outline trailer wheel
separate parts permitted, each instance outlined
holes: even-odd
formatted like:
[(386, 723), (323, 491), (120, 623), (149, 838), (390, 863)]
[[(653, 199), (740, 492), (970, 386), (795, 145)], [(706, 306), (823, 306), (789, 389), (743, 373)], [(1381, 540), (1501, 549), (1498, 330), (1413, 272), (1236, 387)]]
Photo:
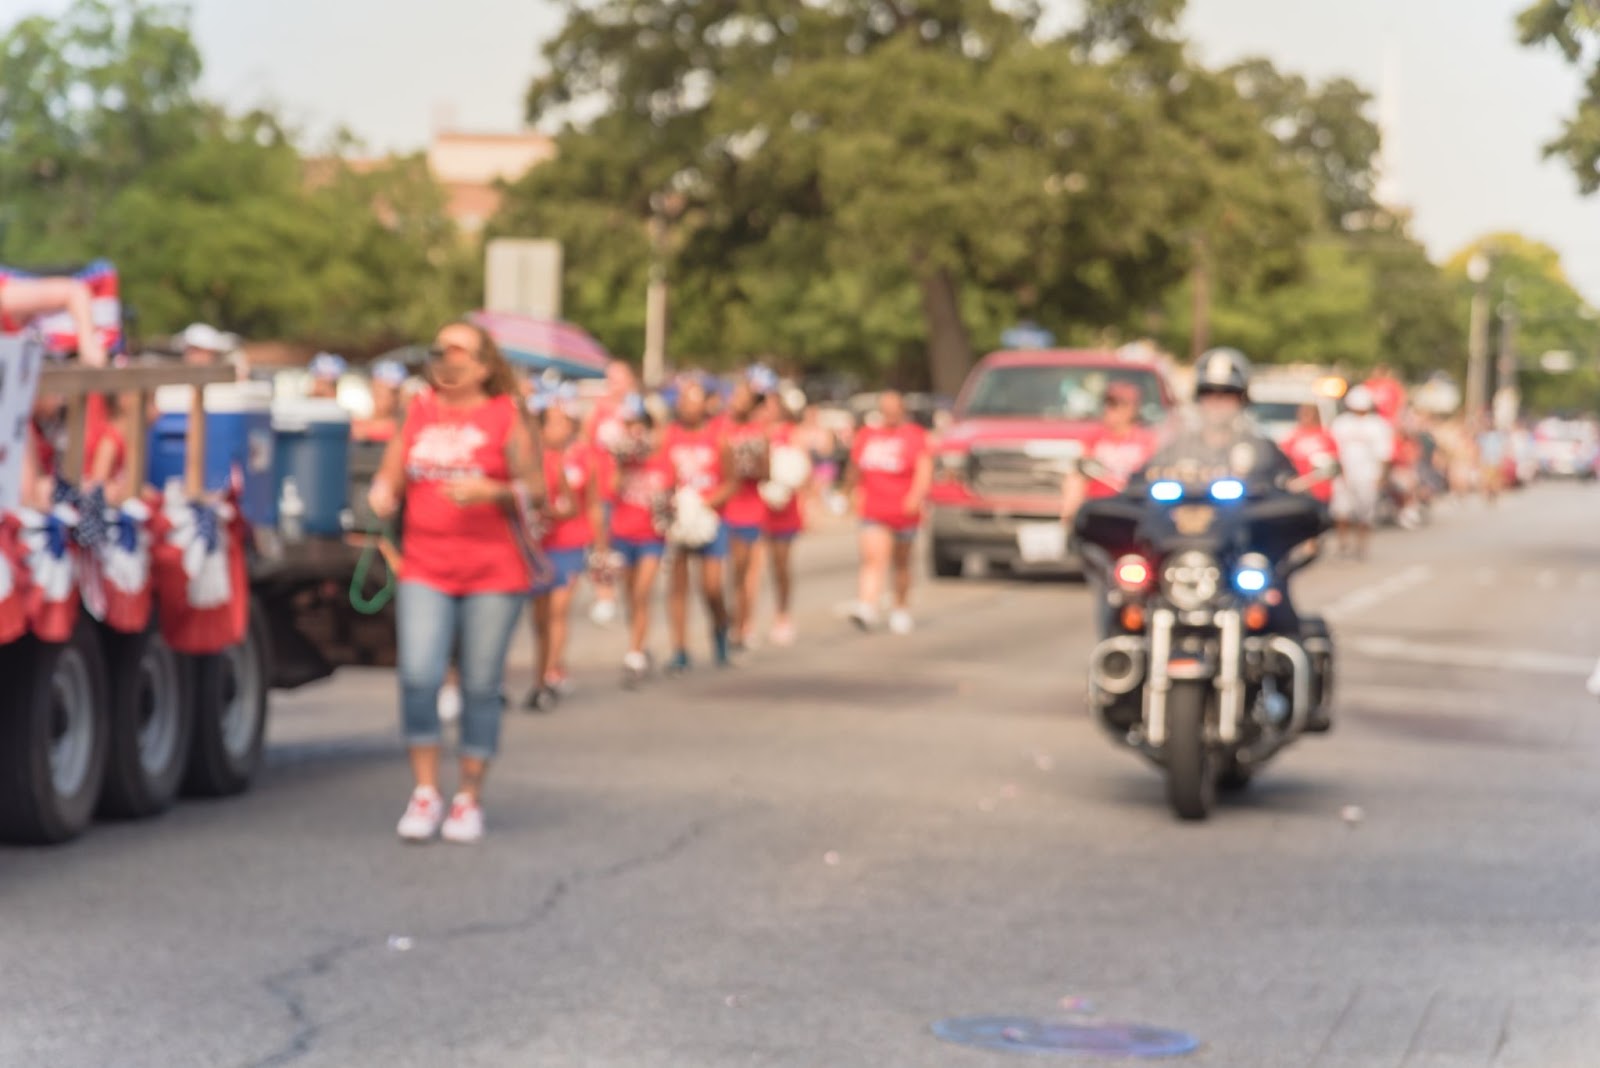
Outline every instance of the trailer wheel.
[(144, 818), (164, 812), (175, 801), (189, 759), (194, 717), (183, 664), (154, 628), (138, 636), (107, 631), (104, 635), (112, 697), (110, 724), (110, 749), (101, 813), (115, 818)]
[(245, 641), (217, 655), (188, 658), (195, 731), (183, 788), (189, 796), (220, 797), (240, 794), (249, 787), (259, 767), (263, 750), (271, 669), (267, 624), (258, 604), (253, 601)]
[(65, 645), (45, 645), (28, 636), (0, 650), (0, 676), (7, 680), (0, 694), (0, 841), (47, 844), (66, 841), (80, 834), (91, 822), (102, 787), (108, 748), (109, 697), (106, 669), (96, 624), (85, 617)]

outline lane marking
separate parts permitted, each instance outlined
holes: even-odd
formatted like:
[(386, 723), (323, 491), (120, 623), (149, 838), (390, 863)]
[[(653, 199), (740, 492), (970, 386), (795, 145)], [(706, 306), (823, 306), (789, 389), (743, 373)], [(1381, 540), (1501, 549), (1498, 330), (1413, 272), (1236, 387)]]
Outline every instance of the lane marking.
[(1432, 568), (1426, 565), (1417, 565), (1375, 583), (1348, 592), (1327, 606), (1321, 614), (1328, 619), (1343, 618), (1369, 609), (1384, 601), (1408, 591), (1430, 580), (1434, 573)]
[(1582, 657), (1530, 650), (1442, 645), (1413, 641), (1401, 638), (1356, 637), (1339, 640), (1337, 648), (1346, 649), (1369, 658), (1435, 666), (1518, 672), (1533, 674), (1588, 677), (1595, 666), (1594, 658)]
[[(1511, 698), (1478, 690), (1447, 689), (1438, 687), (1372, 684), (1337, 685), (1335, 693), (1336, 704), (1379, 709), (1400, 709), (1417, 711), (1486, 714), (1497, 714), (1508, 709)], [(1573, 693), (1573, 702), (1591, 703), (1593, 699), (1579, 689)], [(1551, 707), (1553, 702), (1541, 700), (1541, 707)]]

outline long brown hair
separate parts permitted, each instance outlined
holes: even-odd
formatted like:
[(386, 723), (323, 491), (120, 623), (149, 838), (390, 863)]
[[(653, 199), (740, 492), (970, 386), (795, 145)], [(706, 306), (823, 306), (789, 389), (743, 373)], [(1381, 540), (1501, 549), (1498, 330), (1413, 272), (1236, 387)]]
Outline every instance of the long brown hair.
[(478, 361), (488, 369), (489, 374), (482, 388), (488, 396), (495, 397), (509, 395), (515, 396), (519, 391), (518, 383), (513, 367), (488, 330), (479, 324), (468, 319), (459, 319), (445, 325), (441, 330), (450, 326), (459, 326), (473, 331), (478, 340)]

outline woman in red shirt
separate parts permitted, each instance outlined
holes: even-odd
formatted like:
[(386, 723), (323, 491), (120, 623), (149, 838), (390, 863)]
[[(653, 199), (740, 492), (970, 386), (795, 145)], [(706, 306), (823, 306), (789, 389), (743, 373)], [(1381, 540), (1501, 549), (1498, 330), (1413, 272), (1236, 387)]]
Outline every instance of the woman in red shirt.
[(1282, 443), (1282, 449), (1302, 476), (1318, 473), (1324, 476), (1310, 486), (1308, 492), (1319, 501), (1325, 504), (1331, 503), (1335, 475), (1338, 471), (1338, 447), (1336, 441), (1323, 425), (1320, 411), (1315, 404), (1305, 404), (1298, 409), (1296, 427)]
[[(686, 378), (678, 389), (675, 418), (664, 430), (661, 449), (674, 468), (677, 485), (693, 489), (709, 508), (721, 513), (735, 488), (730, 476), (731, 460), (722, 427), (706, 415), (706, 390), (701, 382)], [(688, 611), (692, 559), (699, 562), (702, 596), (712, 624), (713, 657), (719, 667), (729, 663), (729, 615), (724, 589), (724, 562), (729, 552), (728, 526), (723, 522), (710, 542), (696, 547), (676, 545), (672, 554), (668, 595), (669, 625), (673, 651), (668, 670), (676, 674), (689, 670), (691, 662), (687, 649)]]
[[(791, 614), (793, 590), (792, 547), (804, 526), (801, 501), (804, 487), (785, 486), (790, 491), (786, 503), (774, 508), (768, 500), (762, 531), (771, 557), (771, 572), (776, 600), (776, 612), (770, 636), (773, 645), (788, 646), (794, 643), (796, 634)], [(772, 450), (799, 448), (801, 439), (794, 415), (787, 409), (778, 393), (773, 393), (768, 400), (769, 437)]]
[(914, 628), (908, 605), (911, 582), (911, 556), (932, 474), (932, 456), (924, 429), (907, 420), (903, 398), (897, 391), (884, 391), (879, 400), (880, 425), (861, 428), (852, 446), (850, 482), (861, 523), (858, 601), (851, 618), (863, 630), (875, 626), (887, 570), (894, 568), (894, 606), (889, 623), (894, 634), (908, 634)]
[(665, 548), (665, 533), (672, 494), (678, 481), (671, 462), (653, 439), (653, 421), (640, 397), (632, 395), (619, 407), (622, 434), (603, 456), (602, 474), (606, 499), (610, 506), (609, 533), (613, 553), (621, 557), (623, 571), (621, 587), (628, 599), (631, 644), (624, 660), (624, 686), (634, 687), (649, 673), (650, 661), (646, 649), (651, 619), (651, 596)]
[[(407, 840), (428, 840), (438, 833), (451, 842), (473, 843), (483, 836), (481, 792), (488, 763), (497, 750), (501, 722), (503, 673), (508, 645), (533, 581), (516, 507), (520, 496), (541, 507), (545, 492), (540, 444), (523, 420), (513, 371), (488, 333), (473, 323), (457, 322), (442, 328), (430, 353), (428, 373), (431, 389), (415, 397), (401, 432), (389, 442), (368, 501), (379, 518), (391, 518), (404, 506), (397, 615), (398, 659), (403, 724), (416, 786), (397, 830)], [(458, 651), (463, 699), (460, 730), (460, 783), (447, 815), (438, 788), (441, 733), (437, 699), (454, 651)]]
[(731, 615), (734, 651), (745, 649), (753, 636), (755, 610), (760, 588), (763, 527), (767, 509), (759, 489), (770, 473), (770, 452), (765, 398), (777, 389), (777, 377), (765, 367), (755, 367), (735, 386), (724, 426), (725, 439), (732, 466), (733, 488), (721, 512), (729, 537), (734, 597)]
[(550, 502), (546, 512), (547, 530), (542, 544), (553, 572), (548, 588), (536, 592), (534, 608), (536, 682), (523, 707), (531, 711), (549, 711), (568, 688), (565, 667), (573, 594), (578, 580), (585, 574), (591, 547), (607, 554), (597, 453), (579, 437), (569, 398), (561, 395), (538, 394), (530, 402), (539, 413), (543, 431), (546, 483)]

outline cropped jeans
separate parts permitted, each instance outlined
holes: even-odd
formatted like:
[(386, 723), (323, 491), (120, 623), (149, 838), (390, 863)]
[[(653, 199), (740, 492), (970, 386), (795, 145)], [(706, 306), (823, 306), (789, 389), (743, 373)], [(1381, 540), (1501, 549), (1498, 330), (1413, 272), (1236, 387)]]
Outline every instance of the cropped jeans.
[(462, 756), (489, 759), (497, 750), (503, 709), (501, 699), (505, 664), (510, 640), (527, 599), (527, 594), (493, 593), (453, 596), (421, 583), (401, 581), (397, 596), (398, 664), (403, 730), (407, 744), (412, 747), (439, 745), (442, 733), (438, 709), (438, 696), (454, 653), (459, 655), (462, 702), (459, 751)]

